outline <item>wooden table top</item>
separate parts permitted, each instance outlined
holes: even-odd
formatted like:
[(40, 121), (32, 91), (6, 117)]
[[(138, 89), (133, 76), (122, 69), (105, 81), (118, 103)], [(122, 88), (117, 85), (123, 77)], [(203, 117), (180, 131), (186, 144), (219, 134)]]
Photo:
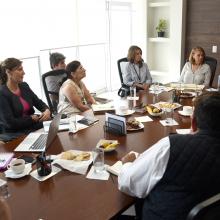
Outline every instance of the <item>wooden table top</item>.
[[(11, 210), (13, 220), (25, 219), (32, 220), (42, 219), (46, 220), (67, 219), (94, 219), (101, 220), (110, 219), (128, 208), (135, 200), (131, 197), (126, 195), (118, 190), (117, 177), (111, 176), (108, 181), (86, 179), (86, 176), (73, 173), (64, 170), (51, 178), (43, 182), (39, 182), (30, 176), (26, 176), (19, 179), (7, 179), (11, 196), (7, 200)], [(120, 144), (115, 151), (105, 154), (105, 163), (111, 165), (132, 150), (141, 153), (163, 137), (175, 132), (176, 128), (190, 128), (190, 118), (179, 115), (175, 110), (174, 119), (179, 122), (179, 126), (165, 127), (159, 123), (160, 117), (152, 117), (153, 121), (144, 123), (144, 130), (129, 132), (124, 136), (119, 136), (108, 133), (104, 133), (103, 128), (105, 117), (104, 115), (97, 115), (99, 122), (88, 128), (80, 131), (73, 135), (69, 135), (68, 132), (59, 132), (57, 137), (48, 150), (48, 154), (58, 154), (65, 150), (76, 149), (88, 151), (95, 147), (98, 141), (103, 138), (110, 139), (117, 139)], [(0, 144), (0, 152), (12, 151), (24, 137), (18, 139), (6, 144)], [(152, 103), (152, 94), (141, 92), (140, 99), (144, 104)], [(170, 93), (164, 93), (159, 95), (160, 100), (166, 100)], [(180, 102), (185, 105), (191, 105), (193, 100), (185, 99)], [(1, 172), (1, 178), (5, 179), (4, 174)], [(135, 116), (143, 116), (141, 114), (135, 113)], [(21, 155), (17, 152), (16, 156)]]

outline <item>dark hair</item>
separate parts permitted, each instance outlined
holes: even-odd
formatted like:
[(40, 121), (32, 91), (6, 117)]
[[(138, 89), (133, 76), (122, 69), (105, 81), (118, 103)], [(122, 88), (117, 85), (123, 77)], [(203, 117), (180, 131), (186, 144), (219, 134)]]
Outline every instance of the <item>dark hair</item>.
[(9, 70), (13, 70), (15, 68), (19, 67), (22, 63), (23, 62), (15, 58), (8, 58), (4, 60), (0, 65), (0, 79), (2, 84), (6, 84), (7, 80), (7, 76), (6, 72), (7, 68)]
[(203, 55), (203, 60), (202, 64), (204, 64), (205, 60), (205, 55), (206, 57), (204, 49), (202, 47), (196, 46), (198, 47), (194, 47), (191, 51), (189, 58), (189, 61), (193, 64), (195, 64), (195, 60), (194, 60), (193, 56), (195, 53), (196, 52), (201, 52)]
[[(141, 48), (135, 45), (131, 45), (133, 46), (129, 46), (131, 47), (129, 48), (127, 58), (130, 63), (134, 63), (135, 58), (135, 54), (138, 49), (141, 53), (142, 55), (142, 51)], [(142, 67), (143, 63), (143, 61), (142, 59), (139, 63), (139, 67)]]
[(218, 116), (220, 112), (220, 92), (206, 92), (208, 93), (204, 93), (196, 98), (194, 102), (195, 109), (194, 110), (194, 116), (196, 120), (197, 127), (202, 130), (207, 130), (211, 131), (220, 132), (220, 117)]
[(60, 64), (58, 63), (60, 62), (66, 58), (63, 54), (56, 52), (55, 53), (51, 53), (50, 56), (49, 61), (50, 59), (50, 64), (52, 70), (56, 65)]
[(76, 61), (73, 61), (68, 64), (67, 63), (66, 69), (67, 77), (66, 77), (62, 80), (61, 84), (64, 84), (62, 83), (68, 79), (71, 79), (72, 78), (71, 73), (76, 71), (77, 69), (81, 64), (79, 61), (75, 60)]

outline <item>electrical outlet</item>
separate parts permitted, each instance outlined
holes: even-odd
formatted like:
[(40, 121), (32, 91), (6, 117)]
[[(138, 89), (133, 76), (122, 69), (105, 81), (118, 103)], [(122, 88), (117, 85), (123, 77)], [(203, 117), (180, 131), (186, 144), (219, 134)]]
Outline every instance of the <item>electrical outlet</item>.
[(212, 53), (217, 53), (217, 47), (218, 46), (214, 45), (212, 47)]

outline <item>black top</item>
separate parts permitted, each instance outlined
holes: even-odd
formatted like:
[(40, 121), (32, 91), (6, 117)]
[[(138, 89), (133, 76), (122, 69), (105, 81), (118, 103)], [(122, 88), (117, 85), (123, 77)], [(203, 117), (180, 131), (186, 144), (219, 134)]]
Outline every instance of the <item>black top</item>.
[(220, 185), (220, 139), (219, 132), (200, 131), (196, 134), (180, 135), (179, 134), (170, 136), (170, 155), (166, 170), (161, 180), (156, 185), (146, 198), (145, 198), (143, 210), (143, 219), (152, 220), (185, 220), (189, 212), (195, 205), (216, 194), (219, 193)]
[(37, 96), (30, 88), (27, 83), (23, 82), (19, 84), (19, 88), (21, 93), (21, 97), (25, 100), (27, 101), (30, 106), (30, 111), (29, 109), (28, 115), (23, 116), (23, 106), (18, 96), (11, 92), (6, 85), (1, 85), (0, 88), (0, 125), (2, 128), (3, 132), (22, 132), (26, 133), (30, 131), (38, 129), (42, 127), (42, 122), (34, 122), (31, 117), (30, 115), (34, 114), (34, 107), (40, 111), (42, 112), (49, 108), (48, 107), (41, 99), (40, 100)]

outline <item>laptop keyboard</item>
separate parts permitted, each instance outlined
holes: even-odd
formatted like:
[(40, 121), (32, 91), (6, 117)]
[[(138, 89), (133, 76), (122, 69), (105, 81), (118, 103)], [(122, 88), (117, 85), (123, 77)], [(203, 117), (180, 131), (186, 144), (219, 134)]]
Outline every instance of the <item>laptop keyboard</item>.
[(41, 134), (38, 138), (29, 149), (35, 149), (35, 150), (39, 149), (43, 149), (45, 147), (48, 134)]

